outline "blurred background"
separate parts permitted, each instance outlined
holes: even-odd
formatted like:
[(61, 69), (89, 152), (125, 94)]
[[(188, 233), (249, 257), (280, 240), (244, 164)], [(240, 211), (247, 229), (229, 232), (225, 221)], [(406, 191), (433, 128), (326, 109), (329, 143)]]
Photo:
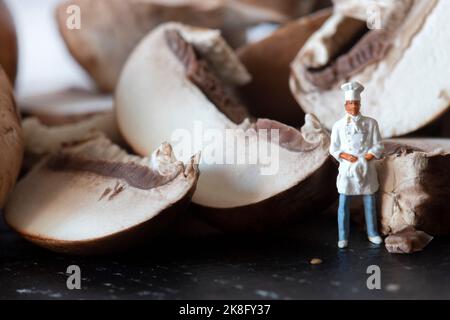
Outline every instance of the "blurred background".
[[(19, 43), (19, 71), (16, 85), (17, 97), (20, 105), (20, 100), (27, 97), (74, 87), (90, 89), (94, 88), (93, 83), (83, 70), (71, 56), (64, 43), (63, 39), (59, 33), (55, 15), (55, 7), (65, 0), (5, 0), (13, 16), (16, 25)], [(249, 32), (249, 36), (254, 40), (258, 39), (275, 29), (274, 25), (265, 25)]]
[(19, 101), (25, 97), (72, 87), (88, 88), (92, 86), (90, 79), (76, 62), (70, 55), (58, 30), (55, 15), (55, 8), (63, 0), (5, 0), (12, 13), (16, 25), (19, 43), (19, 71), (16, 85), (16, 89)]

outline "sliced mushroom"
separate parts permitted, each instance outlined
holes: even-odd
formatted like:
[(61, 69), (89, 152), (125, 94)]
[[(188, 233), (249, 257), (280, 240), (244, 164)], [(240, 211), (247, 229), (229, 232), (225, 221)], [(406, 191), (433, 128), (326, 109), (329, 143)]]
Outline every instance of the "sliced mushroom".
[[(328, 155), (329, 136), (314, 116), (306, 115), (306, 123), (301, 132), (295, 129), (271, 120), (260, 120), (254, 123), (249, 123), (247, 110), (232, 94), (232, 84), (246, 84), (250, 78), (244, 67), (216, 31), (195, 28), (172, 23), (160, 26), (147, 36), (132, 53), (123, 70), (116, 92), (115, 105), (119, 128), (128, 144), (139, 154), (146, 155), (161, 139), (172, 143), (177, 157), (183, 159), (192, 148), (196, 151), (202, 150), (201, 177), (193, 200), (201, 217), (216, 227), (228, 231), (264, 231), (284, 225), (296, 220), (304, 214), (328, 205), (333, 197), (335, 183), (323, 178), (336, 172)], [(272, 133), (279, 134), (279, 139), (270, 139)]]
[(113, 100), (111, 95), (103, 95), (85, 89), (77, 88), (69, 88), (60, 91), (25, 97), (19, 100), (18, 104), (22, 113), (26, 117), (35, 117), (39, 119), (41, 123), (50, 126), (54, 126), (68, 124), (80, 121), (91, 117), (94, 115), (101, 113), (111, 112), (113, 108)]
[(22, 98), (20, 102), (20, 108), (25, 118), (22, 123), (25, 139), (25, 155), (24, 166), (25, 172), (47, 155), (57, 151), (63, 146), (84, 140), (88, 140), (99, 133), (103, 133), (113, 142), (121, 146), (125, 146), (117, 127), (115, 117), (112, 111), (113, 105), (112, 97), (108, 95), (102, 95), (83, 89), (72, 88), (61, 91)]
[(0, 64), (4, 69), (10, 80), (14, 84), (16, 77), (17, 72), (18, 54), (18, 49), (16, 33), (14, 23), (11, 15), (6, 5), (3, 0), (0, 0)]
[(303, 122), (304, 114), (292, 94), (289, 87), (290, 65), (299, 51), (312, 33), (318, 29), (331, 14), (331, 10), (326, 9), (288, 24), (277, 31), (270, 36), (258, 42), (240, 48), (237, 55), (252, 76), (252, 81), (238, 90), (249, 109), (252, 115), (276, 120), (292, 126), (298, 126)]
[(217, 128), (221, 129), (234, 128), (248, 117), (247, 109), (230, 93), (233, 86), (248, 83), (251, 78), (247, 71), (217, 31), (190, 27), (175, 23), (169, 23), (160, 26), (150, 33), (136, 48), (125, 65), (118, 84), (115, 96), (115, 112), (119, 128), (125, 139), (135, 151), (142, 155), (146, 154), (159, 143), (155, 141), (168, 141), (176, 129), (193, 132), (195, 123), (204, 125), (205, 129)]
[(20, 115), (16, 107), (11, 85), (4, 71), (0, 65), (0, 133), (1, 131), (0, 146), (1, 153), (0, 160), (0, 208), (3, 208), (7, 197), (14, 186), (20, 170), (22, 162), (24, 146), (22, 129), (20, 123)]
[(435, 236), (450, 234), (450, 175), (450, 140), (440, 139), (398, 139), (386, 142), (387, 154), (384, 160), (378, 163), (379, 180), (380, 180), (381, 227), (383, 234), (391, 234), (399, 232), (407, 227), (413, 227)]
[[(71, 53), (96, 82), (100, 89), (111, 92), (115, 87), (121, 69), (129, 54), (138, 42), (151, 30), (162, 23), (170, 21), (177, 21), (202, 27), (207, 27), (221, 29), (228, 38), (238, 38), (237, 46), (245, 35), (245, 31), (249, 26), (264, 22), (281, 22), (285, 20), (284, 16), (268, 10), (239, 3), (233, 0), (214, 0), (208, 1), (194, 0), (163, 1), (159, 0), (69, 0), (60, 5), (57, 10), (57, 17), (60, 31)], [(72, 30), (67, 27), (68, 15), (66, 11), (70, 5), (77, 5), (82, 11), (82, 28), (78, 30)]]
[[(404, 135), (423, 127), (439, 117), (447, 110), (450, 104), (450, 87), (445, 70), (449, 69), (450, 51), (445, 49), (446, 44), (450, 42), (450, 35), (447, 31), (450, 26), (450, 22), (446, 14), (450, 9), (450, 3), (446, 1), (436, 1), (404, 0), (384, 2), (377, 7), (371, 7), (370, 1), (341, 0), (336, 2), (334, 13), (324, 24), (306, 43), (293, 63), (290, 84), (293, 93), (305, 112), (315, 113), (328, 129), (344, 114), (344, 99), (340, 87), (342, 82), (354, 80), (364, 84), (366, 89), (363, 95), (363, 105), (364, 113), (377, 119), (383, 136), (388, 137)], [(373, 21), (368, 20), (370, 28), (381, 27), (381, 29), (367, 29), (367, 12), (373, 12)]]
[(131, 156), (102, 136), (84, 143), (65, 148), (45, 159), (22, 180), (18, 184), (5, 209), (5, 219), (8, 225), (25, 238), (43, 247), (56, 251), (77, 254), (88, 254), (114, 252), (159, 234), (171, 225), (189, 201), (195, 189), (199, 173), (197, 163), (198, 155), (191, 158), (186, 166), (175, 159), (170, 144), (164, 144), (155, 151), (150, 159)]
[[(23, 120), (22, 124), (25, 142), (25, 159), (24, 164), (26, 169), (30, 168), (48, 154), (56, 152), (63, 146), (92, 139), (92, 137), (102, 133), (115, 143), (120, 145), (124, 145), (123, 141), (117, 127), (115, 117), (112, 112), (92, 114), (81, 116), (81, 120), (73, 121), (58, 125), (54, 124), (55, 119), (50, 116), (40, 115), (43, 119), (48, 121), (49, 119), (54, 122), (50, 125), (41, 122), (40, 118), (32, 117)], [(58, 119), (59, 123), (67, 120), (62, 121)]]

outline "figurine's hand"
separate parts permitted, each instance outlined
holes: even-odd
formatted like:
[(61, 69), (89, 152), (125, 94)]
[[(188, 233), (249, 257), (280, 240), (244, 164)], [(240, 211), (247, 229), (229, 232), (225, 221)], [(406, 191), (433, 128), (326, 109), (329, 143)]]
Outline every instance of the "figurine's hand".
[(352, 163), (354, 163), (358, 161), (358, 157), (352, 155), (347, 153), (342, 153), (340, 154), (340, 158), (341, 158), (348, 161)]
[(373, 155), (374, 154), (368, 153), (365, 155), (365, 159), (368, 161), (370, 161), (374, 159), (376, 157)]

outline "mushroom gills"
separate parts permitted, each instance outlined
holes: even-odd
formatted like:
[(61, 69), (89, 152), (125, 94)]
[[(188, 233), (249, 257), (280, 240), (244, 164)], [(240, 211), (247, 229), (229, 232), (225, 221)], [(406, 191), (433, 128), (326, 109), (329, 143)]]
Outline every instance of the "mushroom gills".
[[(340, 86), (343, 82), (356, 81), (363, 83), (366, 88), (363, 95), (363, 113), (367, 116), (378, 120), (381, 135), (386, 138), (406, 135), (426, 126), (442, 116), (449, 107), (447, 75), (442, 70), (448, 70), (448, 50), (435, 50), (433, 43), (448, 43), (449, 33), (445, 32), (449, 21), (445, 15), (450, 3), (445, 1), (402, 0), (386, 2), (386, 6), (381, 6), (381, 29), (368, 30), (363, 22), (367, 17), (368, 4), (364, 1), (350, 0), (335, 1), (335, 7), (332, 15), (306, 42), (291, 65), (290, 89), (304, 112), (315, 114), (329, 131), (336, 122), (346, 114), (342, 104), (343, 95)], [(311, 76), (311, 69), (316, 70), (319, 74)], [(385, 108), (388, 100), (392, 108)], [(348, 43), (353, 49), (345, 49)], [(343, 47), (345, 55), (341, 56)]]
[(183, 38), (179, 30), (172, 29), (165, 32), (165, 36), (167, 44), (173, 53), (184, 66), (187, 78), (200, 89), (211, 102), (223, 113), (231, 120), (235, 123), (240, 123), (249, 117), (246, 109), (237, 99), (233, 93), (232, 88), (226, 85), (214, 72), (207, 60), (201, 58), (201, 54), (195, 50), (194, 46)]
[[(337, 83), (346, 79), (359, 72), (367, 66), (381, 60), (385, 55), (390, 46), (390, 32), (386, 30), (368, 30), (366, 22), (361, 20), (350, 17), (345, 17), (337, 27), (336, 32), (329, 38), (324, 40), (324, 42), (329, 42), (334, 51), (327, 64), (323, 66), (315, 68), (313, 67), (307, 68), (305, 76), (308, 81), (321, 90), (327, 90), (333, 87)], [(344, 30), (351, 31), (343, 35)]]

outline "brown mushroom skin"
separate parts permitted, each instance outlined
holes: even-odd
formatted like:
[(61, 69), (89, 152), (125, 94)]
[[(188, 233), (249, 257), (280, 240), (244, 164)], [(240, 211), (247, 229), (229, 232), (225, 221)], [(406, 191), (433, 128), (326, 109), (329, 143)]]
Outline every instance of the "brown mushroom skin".
[(53, 241), (55, 240), (36, 237), (31, 237), (17, 230), (14, 230), (25, 239), (41, 247), (58, 253), (83, 256), (104, 255), (115, 254), (128, 251), (131, 248), (142, 246), (150, 240), (158, 237), (162, 235), (162, 231), (173, 227), (180, 217), (180, 212), (184, 212), (189, 205), (193, 194), (195, 190), (195, 185), (192, 190), (180, 201), (159, 213), (156, 217), (142, 224), (134, 226), (126, 230), (103, 238), (76, 242), (72, 241), (71, 242)]
[(239, 0), (242, 2), (271, 9), (281, 13), (287, 16), (292, 18), (296, 18), (310, 13), (322, 8), (327, 7), (332, 5), (330, 0)]
[(432, 241), (433, 237), (429, 235), (422, 231), (418, 230), (411, 226), (410, 226), (394, 234), (388, 236), (385, 240), (385, 244), (386, 248), (390, 253), (409, 254), (416, 252), (421, 251)]
[(6, 5), (3, 0), (0, 0), (0, 65), (3, 67), (11, 82), (14, 84), (16, 79), (18, 58), (18, 49), (16, 33), (14, 23), (11, 15)]
[[(150, 1), (98, 0), (68, 0), (63, 2), (57, 7), (56, 16), (60, 32), (66, 43), (68, 50), (77, 61), (89, 74), (96, 83), (100, 90), (106, 92), (113, 92), (121, 70), (129, 54), (146, 33), (167, 19), (173, 20), (184, 21), (186, 16), (198, 21), (199, 26), (207, 25), (216, 21), (220, 16), (220, 12), (216, 7), (198, 12), (194, 6), (165, 6), (162, 2), (158, 4)], [(65, 10), (71, 5), (79, 6), (83, 15), (82, 30), (71, 30), (67, 28), (66, 23), (68, 15)], [(202, 13), (207, 15), (202, 17)]]
[(239, 94), (248, 107), (252, 116), (274, 119), (293, 126), (300, 126), (304, 119), (304, 114), (292, 94), (289, 87), (290, 65), (299, 51), (307, 40), (326, 20), (331, 14), (331, 10), (327, 9), (290, 23), (280, 29), (270, 36), (256, 43), (241, 47), (237, 52), (240, 59), (252, 76), (253, 80), (248, 84), (238, 89)]
[(266, 234), (275, 233), (294, 223), (300, 222), (303, 217), (314, 214), (318, 214), (329, 207), (337, 196), (337, 192), (334, 183), (322, 183), (331, 177), (336, 175), (337, 168), (330, 156), (319, 169), (297, 185), (285, 191), (263, 201), (243, 207), (222, 209), (205, 207), (193, 203), (194, 213), (212, 226), (228, 233), (232, 233), (241, 234), (245, 233), (260, 234)]
[(23, 157), (24, 146), (20, 115), (16, 106), (11, 85), (6, 74), (0, 66), (0, 130), (1, 134), (0, 139), (0, 148), (2, 156), (0, 158), (0, 208), (3, 208), (8, 195), (14, 186), (20, 171)]

